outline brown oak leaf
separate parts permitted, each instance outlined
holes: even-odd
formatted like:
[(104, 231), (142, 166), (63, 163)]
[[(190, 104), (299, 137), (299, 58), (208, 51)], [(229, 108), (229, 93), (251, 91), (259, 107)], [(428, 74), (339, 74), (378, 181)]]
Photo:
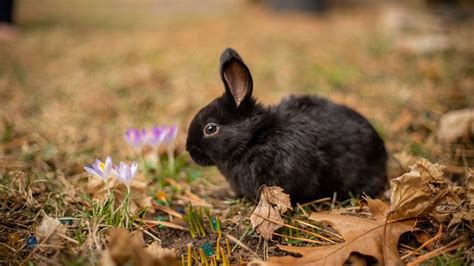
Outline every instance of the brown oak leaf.
[(278, 247), (283, 250), (294, 253), (298, 253), (303, 256), (299, 258), (290, 256), (278, 257), (271, 257), (265, 265), (343, 265), (353, 254), (360, 254), (366, 256), (370, 256), (376, 259), (380, 265), (403, 265), (397, 250), (397, 245), (401, 234), (412, 230), (415, 224), (414, 220), (399, 221), (391, 220), (385, 221), (389, 211), (388, 205), (379, 200), (369, 200), (368, 204), (372, 214), (373, 219), (362, 218), (354, 216), (326, 213), (315, 213), (311, 214), (310, 219), (319, 222), (327, 223), (339, 232), (346, 242), (327, 246), (307, 247), (296, 247), (279, 245)]
[(282, 188), (275, 186), (269, 187), (263, 186), (260, 193), (260, 199), (258, 204), (252, 213), (250, 217), (251, 222), (252, 226), (260, 235), (266, 239), (271, 239), (274, 231), (282, 226), (283, 222), (281, 215), (289, 209), (291, 208), (290, 198), (288, 194), (284, 193)]

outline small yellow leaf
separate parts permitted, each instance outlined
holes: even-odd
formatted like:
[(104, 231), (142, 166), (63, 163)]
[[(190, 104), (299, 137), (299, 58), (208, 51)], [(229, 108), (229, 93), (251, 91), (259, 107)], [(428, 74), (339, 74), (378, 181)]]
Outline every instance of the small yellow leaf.
[(157, 191), (156, 194), (156, 198), (162, 201), (166, 201), (168, 196), (167, 197), (167, 193), (165, 191), (161, 190), (159, 191)]

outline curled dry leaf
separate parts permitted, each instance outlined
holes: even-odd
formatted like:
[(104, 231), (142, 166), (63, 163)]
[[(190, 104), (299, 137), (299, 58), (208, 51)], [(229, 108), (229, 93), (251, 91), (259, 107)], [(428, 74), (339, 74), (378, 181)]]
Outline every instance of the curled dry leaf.
[(453, 216), (448, 225), (448, 228), (450, 228), (454, 225), (461, 223), (463, 221), (465, 221), (471, 225), (472, 228), (474, 225), (474, 212), (472, 211), (461, 211), (453, 214)]
[[(47, 246), (60, 248), (64, 243), (66, 239), (62, 236), (66, 236), (67, 230), (66, 226), (61, 223), (58, 219), (45, 215), (42, 220), (41, 224), (36, 228), (36, 236), (38, 241), (43, 245), (47, 245)], [(44, 249), (40, 246), (41, 251), (45, 252), (47, 249)], [(48, 249), (49, 251), (53, 250)]]
[(281, 215), (289, 209), (291, 208), (290, 198), (288, 194), (284, 193), (282, 188), (275, 186), (269, 187), (263, 186), (260, 192), (260, 199), (258, 204), (252, 213), (250, 217), (251, 223), (253, 228), (261, 235), (266, 239), (271, 239), (274, 231), (279, 228), (283, 222)]
[(470, 227), (474, 227), (474, 172), (472, 169), (468, 169), (467, 173), (466, 184), (466, 192), (465, 203), (466, 203), (462, 211), (461, 211), (454, 213), (452, 218), (448, 226), (448, 228), (456, 224), (459, 224), (462, 220), (467, 222), (472, 226)]
[(103, 266), (141, 265), (146, 266), (175, 266), (179, 265), (175, 251), (171, 249), (163, 249), (156, 241), (144, 248), (144, 240), (141, 232), (137, 231), (130, 233), (125, 228), (118, 228), (111, 230), (109, 238), (109, 245), (103, 254), (100, 263)]
[(399, 177), (391, 180), (391, 210), (393, 219), (426, 216), (433, 218), (440, 222), (446, 221), (453, 213), (461, 208), (461, 201), (459, 197), (465, 192), (462, 187), (455, 186), (451, 181), (445, 178), (444, 171), (444, 166), (437, 164), (433, 164), (424, 159), (420, 159), (419, 161), (410, 167), (410, 171)]
[[(152, 197), (148, 195), (147, 184), (145, 176), (141, 175), (137, 175), (134, 179), (131, 185), (131, 192), (130, 211), (134, 214), (136, 214), (145, 208), (147, 208), (147, 213), (154, 213), (154, 209), (152, 203)], [(107, 198), (107, 190), (106, 183), (99, 179), (94, 177), (90, 177), (87, 186), (87, 190), (92, 196), (92, 198), (101, 202)], [(114, 178), (110, 178), (108, 182), (109, 190), (114, 193), (116, 206), (119, 206), (123, 201), (125, 197), (127, 189), (125, 185), (118, 181)]]
[(437, 135), (438, 139), (442, 141), (447, 143), (451, 143), (464, 136), (474, 135), (474, 109), (465, 109), (453, 111), (443, 115), (440, 120), (440, 124), (439, 129)]
[(342, 265), (354, 254), (360, 254), (366, 256), (370, 256), (376, 259), (380, 265), (401, 265), (402, 263), (398, 253), (397, 247), (400, 235), (413, 229), (415, 222), (412, 220), (399, 221), (393, 220), (386, 220), (389, 210), (388, 205), (379, 200), (369, 200), (368, 205), (372, 214), (373, 219), (368, 219), (354, 216), (326, 213), (313, 213), (309, 218), (315, 221), (328, 224), (338, 231), (340, 235), (344, 238), (345, 242), (327, 246), (307, 247), (296, 247), (279, 245), (278, 247), (283, 250), (294, 253), (298, 253), (303, 256), (299, 258), (290, 256), (278, 257), (271, 257), (267, 263), (262, 264), (267, 265)]

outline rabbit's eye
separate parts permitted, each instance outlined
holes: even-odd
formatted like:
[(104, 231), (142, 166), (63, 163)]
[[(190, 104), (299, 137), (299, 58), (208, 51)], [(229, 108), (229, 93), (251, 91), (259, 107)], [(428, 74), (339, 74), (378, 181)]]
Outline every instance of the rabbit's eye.
[(214, 123), (210, 123), (205, 126), (204, 131), (205, 135), (211, 136), (217, 133), (219, 129), (218, 125)]

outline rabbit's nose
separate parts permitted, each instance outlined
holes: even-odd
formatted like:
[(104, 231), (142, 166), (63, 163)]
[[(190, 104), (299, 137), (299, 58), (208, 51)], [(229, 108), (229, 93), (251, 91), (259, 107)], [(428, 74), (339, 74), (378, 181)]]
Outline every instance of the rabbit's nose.
[(213, 160), (204, 153), (197, 147), (192, 145), (190, 145), (187, 149), (192, 159), (198, 164), (204, 166), (210, 166), (215, 164)]
[(187, 143), (186, 146), (186, 150), (191, 153), (192, 152), (199, 152), (199, 148), (197, 146)]
[(186, 150), (190, 153), (191, 157), (202, 156), (204, 155), (200, 148), (195, 145), (186, 145)]

